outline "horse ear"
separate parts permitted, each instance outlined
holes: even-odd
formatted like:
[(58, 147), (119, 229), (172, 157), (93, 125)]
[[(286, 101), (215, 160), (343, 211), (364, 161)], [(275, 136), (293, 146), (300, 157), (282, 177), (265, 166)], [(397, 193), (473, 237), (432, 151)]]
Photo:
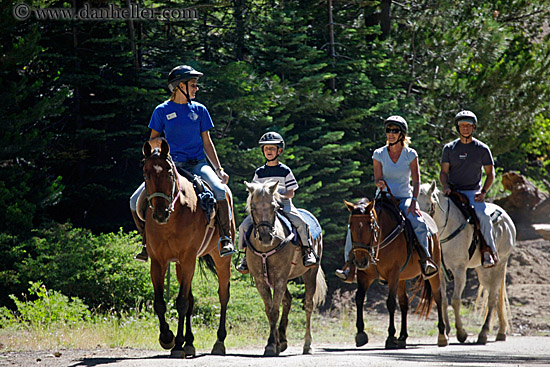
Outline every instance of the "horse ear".
[(348, 209), (351, 214), (354, 211), (355, 207), (355, 205), (354, 204), (349, 202), (345, 200), (344, 201), (344, 202)]
[(430, 195), (435, 191), (436, 187), (436, 181), (434, 180), (433, 179), (429, 189), (428, 194), (429, 195)]
[(252, 184), (251, 184), (246, 181), (244, 181), (244, 183), (246, 186), (248, 191), (252, 194), (254, 192), (254, 188), (253, 188)]
[(274, 183), (268, 186), (270, 193), (273, 195), (276, 190), (277, 190), (279, 183), (280, 182), (276, 181)]
[(166, 157), (167, 157), (170, 151), (169, 145), (165, 139), (162, 139), (161, 146), (161, 157), (165, 158)]
[(152, 151), (151, 144), (150, 145), (149, 141), (146, 141), (143, 146), (142, 148), (142, 152), (143, 154), (146, 158), (150, 157)]

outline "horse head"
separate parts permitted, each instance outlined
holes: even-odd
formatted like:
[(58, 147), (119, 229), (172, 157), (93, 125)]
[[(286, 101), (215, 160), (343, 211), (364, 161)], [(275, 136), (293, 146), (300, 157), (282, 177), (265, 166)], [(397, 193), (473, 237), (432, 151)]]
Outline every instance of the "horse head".
[(380, 234), (380, 229), (378, 223), (378, 218), (374, 206), (374, 201), (370, 202), (367, 198), (363, 198), (356, 204), (345, 201), (347, 207), (351, 214), (349, 220), (349, 225), (353, 247), (352, 252), (354, 256), (354, 263), (359, 270), (363, 270), (367, 268), (369, 264), (370, 254), (372, 247), (376, 242)]
[(167, 223), (173, 208), (173, 203), (177, 190), (177, 171), (169, 155), (169, 146), (166, 140), (162, 139), (160, 146), (154, 148), (149, 141), (145, 143), (142, 150), (144, 157), (143, 173), (144, 177), (148, 204), (152, 211), (153, 219), (159, 224), (163, 224)]
[(441, 192), (437, 188), (435, 180), (430, 184), (422, 184), (420, 187), (419, 195), (417, 200), (420, 210), (427, 212), (430, 216), (434, 216), (436, 205), (441, 207), (438, 194)]
[(265, 183), (249, 183), (245, 181), (245, 184), (249, 192), (249, 195), (247, 201), (247, 210), (251, 217), (253, 222), (255, 234), (259, 235), (261, 242), (264, 246), (270, 246), (273, 240), (276, 215), (276, 210), (278, 210), (280, 197), (279, 193), (277, 192), (278, 182), (269, 181)]

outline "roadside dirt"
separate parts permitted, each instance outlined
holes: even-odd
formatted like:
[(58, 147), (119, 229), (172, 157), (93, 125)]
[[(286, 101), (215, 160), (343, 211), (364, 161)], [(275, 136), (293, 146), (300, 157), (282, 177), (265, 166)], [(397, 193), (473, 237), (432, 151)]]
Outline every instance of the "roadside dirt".
[[(387, 327), (387, 314), (385, 303), (387, 291), (384, 285), (374, 284), (367, 296), (366, 310), (370, 310), (367, 323), (371, 327), (382, 332), (371, 337), (371, 341), (365, 347), (356, 348), (350, 335), (350, 344), (332, 344), (316, 345), (312, 356), (303, 356), (300, 349), (301, 341), (295, 343), (278, 358), (262, 358), (262, 349), (228, 350), (228, 356), (220, 357), (198, 353), (198, 357), (187, 361), (194, 366), (211, 366), (217, 364), (225, 366), (308, 366), (312, 364), (318, 366), (393, 366), (397, 363), (401, 366), (550, 366), (550, 241), (542, 239), (518, 241), (515, 250), (508, 261), (507, 288), (512, 316), (512, 329), (506, 342), (494, 342), (495, 331), (491, 333), (490, 341), (487, 346), (478, 346), (468, 343), (458, 345), (453, 329), (449, 340), (450, 346), (441, 349), (434, 345), (434, 336), (417, 337), (411, 333), (407, 350), (391, 351), (384, 350), (385, 331)], [(82, 350), (45, 351), (11, 352), (0, 354), (0, 366), (159, 366), (179, 366), (187, 362), (169, 359), (166, 352), (125, 348)], [(477, 294), (477, 277), (474, 270), (470, 270), (464, 296), (464, 307), (474, 304)], [(431, 329), (435, 320), (434, 311), (428, 321)], [(471, 326), (479, 331), (480, 325), (475, 323)], [(411, 325), (415, 326), (413, 320), (417, 317), (411, 317)], [(476, 340), (471, 332), (469, 340)]]

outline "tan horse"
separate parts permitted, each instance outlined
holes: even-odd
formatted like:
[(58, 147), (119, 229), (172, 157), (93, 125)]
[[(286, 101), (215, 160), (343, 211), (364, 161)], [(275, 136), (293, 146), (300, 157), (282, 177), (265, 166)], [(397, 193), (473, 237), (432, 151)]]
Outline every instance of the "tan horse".
[[(284, 228), (277, 215), (279, 195), (277, 191), (278, 182), (256, 183), (245, 183), (249, 192), (247, 203), (247, 209), (253, 220), (254, 234), (250, 236), (246, 252), (246, 257), (250, 273), (253, 277), (257, 288), (264, 302), (265, 310), (270, 326), (270, 332), (267, 344), (264, 351), (264, 356), (276, 356), (287, 348), (286, 332), (288, 323), (288, 316), (291, 306), (291, 295), (287, 288), (287, 284), (289, 280), (302, 276), (305, 284), (305, 293), (306, 329), (303, 353), (307, 354), (311, 353), (312, 336), (311, 331), (311, 315), (315, 306), (320, 305), (324, 300), (327, 290), (324, 274), (320, 266), (320, 261), (314, 268), (307, 268), (303, 267), (301, 248), (290, 243), (291, 236), (285, 234)], [(313, 241), (313, 246), (320, 258), (322, 257), (322, 235)], [(281, 302), (284, 306), (278, 329), (279, 313)]]
[[(171, 350), (171, 356), (181, 358), (195, 355), (194, 338), (191, 327), (191, 321), (194, 303), (191, 287), (197, 257), (210, 256), (214, 263), (219, 285), (218, 293), (221, 306), (219, 327), (217, 333), (217, 339), (211, 353), (219, 355), (225, 355), (224, 341), (226, 337), (226, 312), (230, 295), (229, 288), (231, 257), (220, 257), (218, 246), (219, 235), (217, 228), (211, 239), (201, 248), (207, 226), (206, 216), (198, 203), (192, 184), (180, 175), (170, 157), (168, 143), (163, 139), (160, 147), (153, 150), (148, 141), (143, 145), (144, 163), (143, 170), (149, 207), (146, 218), (147, 247), (151, 262), (150, 273), (154, 288), (154, 309), (159, 319), (160, 325), (159, 341), (162, 347)], [(170, 262), (176, 262), (176, 272), (180, 287), (176, 302), (179, 319), (176, 338), (165, 319), (166, 305), (164, 299), (164, 278)], [(228, 189), (226, 199), (232, 204), (232, 194)], [(236, 230), (234, 221), (232, 222), (232, 239), (234, 240)]]
[[(500, 215), (494, 224), (493, 233), (500, 260), (494, 268), (483, 268), (481, 264), (481, 256), (479, 251), (475, 251), (470, 259), (469, 250), (474, 230), (473, 226), (468, 224), (460, 210), (450, 199), (437, 189), (435, 182), (431, 184), (425, 184), (421, 185), (418, 201), (420, 208), (429, 212), (433, 217), (440, 231), (444, 265), (452, 273), (454, 285), (451, 303), (454, 310), (457, 338), (462, 343), (466, 341), (468, 335), (463, 326), (460, 313), (462, 293), (466, 284), (467, 268), (475, 268), (480, 284), (479, 290), (488, 290), (487, 312), (484, 323), (477, 339), (477, 344), (486, 344), (495, 307), (499, 318), (499, 327), (496, 341), (502, 341), (506, 340), (506, 330), (509, 325), (507, 305), (509, 307), (506, 289), (506, 275), (508, 258), (513, 251), (516, 238), (516, 229), (512, 220), (503, 209), (492, 203), (487, 203), (488, 210), (492, 212), (499, 211)], [(445, 298), (445, 306), (448, 300)]]
[[(356, 346), (362, 346), (368, 342), (368, 335), (364, 332), (363, 307), (366, 292), (375, 279), (387, 280), (389, 292), (386, 304), (389, 312), (389, 322), (388, 337), (385, 344), (386, 349), (406, 348), (407, 330), (408, 297), (406, 290), (406, 280), (421, 276), (421, 269), (419, 263), (420, 258), (416, 250), (412, 251), (410, 258), (408, 258), (407, 242), (403, 231), (395, 231), (400, 223), (386, 206), (394, 204), (375, 201), (370, 202), (365, 198), (355, 204), (345, 201), (346, 205), (351, 214), (349, 222), (353, 248), (354, 262), (357, 268), (357, 279), (358, 289), (356, 295), (357, 316), (356, 323), (357, 331), (356, 338)], [(446, 346), (448, 341), (442, 306), (441, 272), (427, 280), (419, 279), (418, 285), (421, 292), (421, 298), (417, 310), (421, 316), (428, 316), (433, 300), (437, 303), (438, 319), (438, 346)], [(430, 240), (430, 252), (435, 263), (439, 266), (440, 262), (440, 250), (438, 237), (435, 233)], [(399, 338), (395, 338), (394, 314), (396, 307), (396, 294), (398, 295), (401, 312), (401, 329)]]

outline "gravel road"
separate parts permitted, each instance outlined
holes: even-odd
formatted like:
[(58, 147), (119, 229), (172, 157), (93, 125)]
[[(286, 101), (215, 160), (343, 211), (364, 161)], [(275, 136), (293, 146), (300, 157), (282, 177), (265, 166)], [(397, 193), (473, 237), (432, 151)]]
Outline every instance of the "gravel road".
[(107, 366), (111, 367), (158, 366), (233, 366), (237, 367), (258, 366), (264, 367), (279, 366), (307, 367), (314, 366), (386, 366), (390, 367), (449, 366), (550, 366), (550, 337), (518, 336), (508, 338), (507, 342), (490, 342), (486, 345), (462, 344), (452, 341), (448, 347), (439, 348), (433, 344), (433, 338), (409, 339), (409, 344), (406, 350), (385, 350), (383, 343), (377, 342), (357, 349), (354, 345), (317, 345), (312, 355), (302, 355), (300, 346), (292, 346), (278, 357), (263, 358), (263, 349), (242, 349), (228, 350), (226, 357), (212, 356), (200, 351), (195, 358), (183, 360), (169, 358), (168, 353), (151, 350), (142, 350), (123, 348), (88, 350), (64, 350), (54, 353), (52, 351), (14, 352), (0, 354), (0, 366)]

